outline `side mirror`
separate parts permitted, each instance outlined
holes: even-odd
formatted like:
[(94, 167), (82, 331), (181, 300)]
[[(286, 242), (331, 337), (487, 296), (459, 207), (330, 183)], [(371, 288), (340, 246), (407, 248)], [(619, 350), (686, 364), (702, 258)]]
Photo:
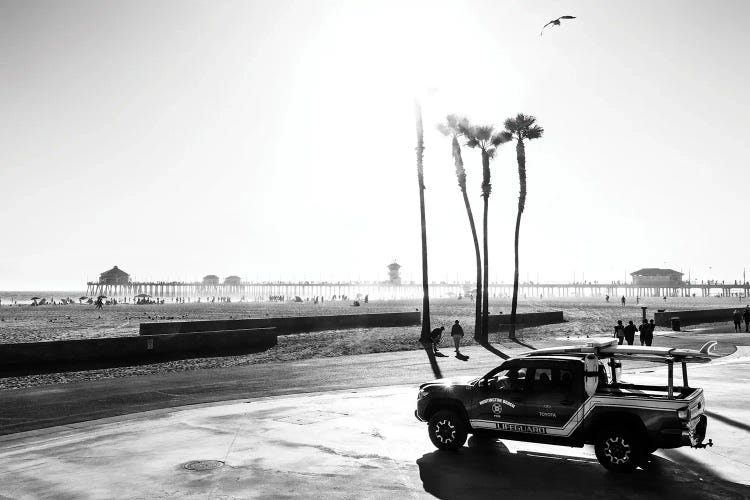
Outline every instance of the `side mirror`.
[(480, 379), (478, 382), (477, 387), (482, 388), (486, 388), (487, 386), (487, 380), (485, 379)]

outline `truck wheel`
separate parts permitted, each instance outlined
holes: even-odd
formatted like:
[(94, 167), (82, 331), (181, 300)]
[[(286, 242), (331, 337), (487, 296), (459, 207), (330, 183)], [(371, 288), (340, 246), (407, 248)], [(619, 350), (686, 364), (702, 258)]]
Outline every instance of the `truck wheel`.
[(434, 414), (430, 419), (428, 423), (428, 430), (429, 436), (432, 442), (438, 449), (445, 450), (457, 450), (463, 446), (467, 438), (467, 429), (466, 424), (462, 418), (455, 412), (450, 410), (441, 410)]
[(641, 441), (636, 434), (628, 431), (609, 428), (601, 432), (597, 438), (595, 444), (595, 452), (598, 460), (606, 469), (616, 472), (631, 472), (637, 467), (642, 455), (642, 446)]

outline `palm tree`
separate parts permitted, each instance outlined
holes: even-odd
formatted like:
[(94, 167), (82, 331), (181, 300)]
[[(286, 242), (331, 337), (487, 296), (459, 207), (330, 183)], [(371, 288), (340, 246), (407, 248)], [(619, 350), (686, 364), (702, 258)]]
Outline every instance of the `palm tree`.
[(488, 307), (489, 297), (488, 291), (489, 285), (488, 260), (488, 201), (491, 193), (490, 172), (489, 164), (495, 153), (497, 147), (510, 140), (506, 134), (494, 134), (494, 126), (472, 126), (467, 122), (459, 125), (460, 132), (467, 138), (466, 146), (480, 149), (481, 153), (483, 177), (482, 188), (482, 195), (484, 199), (483, 212), (483, 243), (484, 261), (483, 274), (481, 338), (480, 342), (488, 343), (488, 323), (489, 311)]
[(415, 106), (417, 137), (417, 144), (416, 151), (420, 204), (421, 227), (422, 261), (423, 301), (422, 329), (420, 339), (428, 357), (433, 373), (436, 378), (442, 378), (442, 374), (436, 359), (433, 345), (430, 339), (430, 331), (429, 285), (428, 276), (427, 249), (426, 226), (424, 195), (425, 188), (423, 166), (424, 140), (421, 106), (415, 100)]
[(474, 335), (475, 340), (481, 341), (482, 287), (482, 264), (479, 243), (474, 219), (466, 188), (466, 174), (461, 153), (461, 149), (458, 138), (461, 134), (461, 129), (468, 128), (468, 122), (465, 118), (460, 119), (455, 115), (447, 115), (446, 123), (438, 125), (438, 128), (444, 135), (452, 137), (452, 153), (454, 160), (457, 179), (460, 190), (462, 194), (471, 230), (475, 250), (476, 268), (476, 299)]
[(521, 218), (525, 205), (527, 192), (526, 175), (525, 139), (531, 140), (542, 137), (544, 129), (536, 124), (536, 117), (520, 113), (515, 116), (504, 121), (505, 131), (501, 134), (509, 140), (516, 139), (516, 148), (520, 188), (514, 241), (515, 259), (514, 281), (509, 334), (509, 338), (514, 339), (515, 333), (519, 276), (519, 238)]
[(416, 152), (420, 205), (421, 227), (422, 261), (423, 303), (422, 339), (429, 339), (430, 329), (429, 290), (427, 252), (426, 221), (425, 214), (424, 189), (425, 191), (423, 165), (424, 141), (421, 107), (415, 100), (416, 127), (417, 129), (417, 143)]

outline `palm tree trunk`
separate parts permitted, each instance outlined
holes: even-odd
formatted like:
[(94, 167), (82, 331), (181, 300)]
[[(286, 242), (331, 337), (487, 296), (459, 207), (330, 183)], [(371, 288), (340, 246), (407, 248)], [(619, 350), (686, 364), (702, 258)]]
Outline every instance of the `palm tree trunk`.
[(472, 234), (475, 251), (476, 267), (476, 286), (477, 290), (476, 294), (475, 323), (474, 336), (475, 340), (479, 342), (483, 341), (481, 333), (482, 299), (482, 265), (481, 256), (477, 233), (474, 219), (467, 193), (464, 184), (461, 189), (469, 221)]
[(510, 322), (509, 331), (509, 339), (515, 339), (516, 316), (518, 296), (519, 274), (519, 254), (518, 250), (519, 246), (519, 237), (521, 218), (522, 212), (519, 207), (516, 220), (514, 245), (515, 255), (514, 280)]
[(422, 270), (423, 292), (423, 303), (422, 330), (421, 337), (423, 340), (428, 339), (431, 331), (430, 326), (429, 291), (426, 226), (424, 195), (423, 154), (424, 150), (423, 127), (421, 109), (419, 103), (415, 103), (417, 134), (417, 145), (416, 149), (420, 207), (421, 237), (422, 251)]
[(525, 147), (523, 141), (519, 136), (516, 147), (519, 178), (519, 197), (517, 217), (515, 231), (514, 245), (515, 259), (514, 282), (509, 333), (509, 338), (514, 340), (515, 336), (518, 295), (519, 267), (519, 240), (521, 219), (525, 206), (527, 188), (526, 183), (525, 152)]
[(483, 178), (483, 182), (482, 186), (484, 202), (483, 211), (483, 242), (484, 260), (483, 279), (482, 302), (482, 334), (483, 342), (488, 342), (488, 335), (489, 331), (488, 324), (489, 311), (488, 307), (489, 299), (488, 289), (489, 291), (488, 254), (488, 201), (491, 191), (489, 162), (490, 158), (488, 153), (482, 149)]
[(482, 305), (482, 342), (488, 342), (488, 318), (489, 314), (488, 305), (489, 300), (488, 287), (488, 231), (488, 197), (484, 197), (483, 218), (483, 240), (484, 262), (483, 276)]

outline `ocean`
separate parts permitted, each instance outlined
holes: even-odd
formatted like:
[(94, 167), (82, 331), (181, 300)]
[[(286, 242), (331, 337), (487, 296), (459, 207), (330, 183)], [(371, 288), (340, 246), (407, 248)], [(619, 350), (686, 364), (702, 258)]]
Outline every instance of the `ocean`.
[(77, 302), (78, 298), (86, 294), (85, 290), (69, 291), (58, 291), (0, 291), (0, 301), (2, 306), (13, 304), (14, 301), (19, 304), (32, 304), (32, 297), (46, 298), (49, 303), (52, 300), (58, 301), (64, 298), (71, 298)]

